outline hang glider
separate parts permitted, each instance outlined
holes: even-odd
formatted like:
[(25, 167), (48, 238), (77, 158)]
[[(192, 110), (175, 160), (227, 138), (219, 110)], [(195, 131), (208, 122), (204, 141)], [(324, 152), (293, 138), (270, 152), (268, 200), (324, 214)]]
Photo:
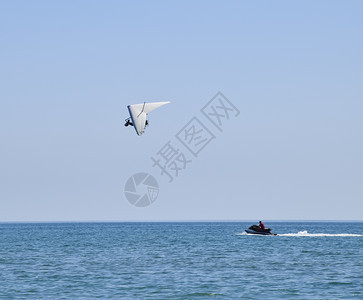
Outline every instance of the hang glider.
[(170, 103), (169, 101), (167, 102), (160, 102), (146, 103), (130, 105), (128, 107), (130, 117), (125, 120), (125, 126), (133, 126), (135, 129), (137, 134), (140, 136), (144, 133), (146, 126), (148, 125), (147, 114), (156, 109), (166, 104)]

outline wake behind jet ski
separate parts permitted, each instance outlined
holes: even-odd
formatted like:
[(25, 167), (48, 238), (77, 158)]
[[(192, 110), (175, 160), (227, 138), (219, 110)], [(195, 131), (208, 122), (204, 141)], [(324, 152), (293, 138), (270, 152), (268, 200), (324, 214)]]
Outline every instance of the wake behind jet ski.
[(271, 233), (271, 228), (265, 228), (264, 224), (260, 221), (260, 225), (253, 225), (249, 227), (249, 228), (245, 230), (245, 232), (250, 234), (265, 235), (278, 235), (272, 232)]

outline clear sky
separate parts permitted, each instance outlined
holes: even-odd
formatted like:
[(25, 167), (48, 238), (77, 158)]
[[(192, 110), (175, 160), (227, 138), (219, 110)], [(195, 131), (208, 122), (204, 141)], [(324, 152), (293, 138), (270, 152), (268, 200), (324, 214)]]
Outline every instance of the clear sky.
[[(363, 1), (51, 1), (4, 1), (0, 2), (0, 221), (65, 221), (198, 220), (363, 220), (363, 30)], [(171, 183), (152, 163), (151, 159), (169, 140), (181, 152), (188, 153), (175, 136), (193, 117), (197, 117), (215, 137)], [(131, 205), (125, 197), (124, 186), (129, 177), (138, 172), (148, 172), (159, 182), (159, 196), (151, 206), (141, 208)], [(172, 101), (150, 114), (150, 126), (140, 138), (131, 127), (123, 127), (123, 121), (128, 116), (127, 105), (146, 101)], [(199, 111), (220, 90), (241, 113), (224, 123), (222, 133)]]

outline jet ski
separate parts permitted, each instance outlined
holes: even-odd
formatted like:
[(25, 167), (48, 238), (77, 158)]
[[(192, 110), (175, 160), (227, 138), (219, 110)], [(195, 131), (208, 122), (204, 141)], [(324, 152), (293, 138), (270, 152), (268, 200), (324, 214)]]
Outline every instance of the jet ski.
[(253, 225), (244, 231), (249, 234), (266, 235), (278, 235), (272, 232), (271, 233), (271, 228), (267, 228), (263, 229), (261, 228), (257, 225)]

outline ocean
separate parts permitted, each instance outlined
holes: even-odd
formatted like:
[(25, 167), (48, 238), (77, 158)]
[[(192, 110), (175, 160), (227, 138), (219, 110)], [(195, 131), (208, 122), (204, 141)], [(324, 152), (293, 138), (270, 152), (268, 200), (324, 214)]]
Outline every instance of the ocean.
[(214, 299), (363, 299), (363, 222), (263, 222), (279, 236), (256, 236), (243, 233), (252, 223), (248, 222), (137, 222), (133, 223), (0, 223), (0, 299)]

